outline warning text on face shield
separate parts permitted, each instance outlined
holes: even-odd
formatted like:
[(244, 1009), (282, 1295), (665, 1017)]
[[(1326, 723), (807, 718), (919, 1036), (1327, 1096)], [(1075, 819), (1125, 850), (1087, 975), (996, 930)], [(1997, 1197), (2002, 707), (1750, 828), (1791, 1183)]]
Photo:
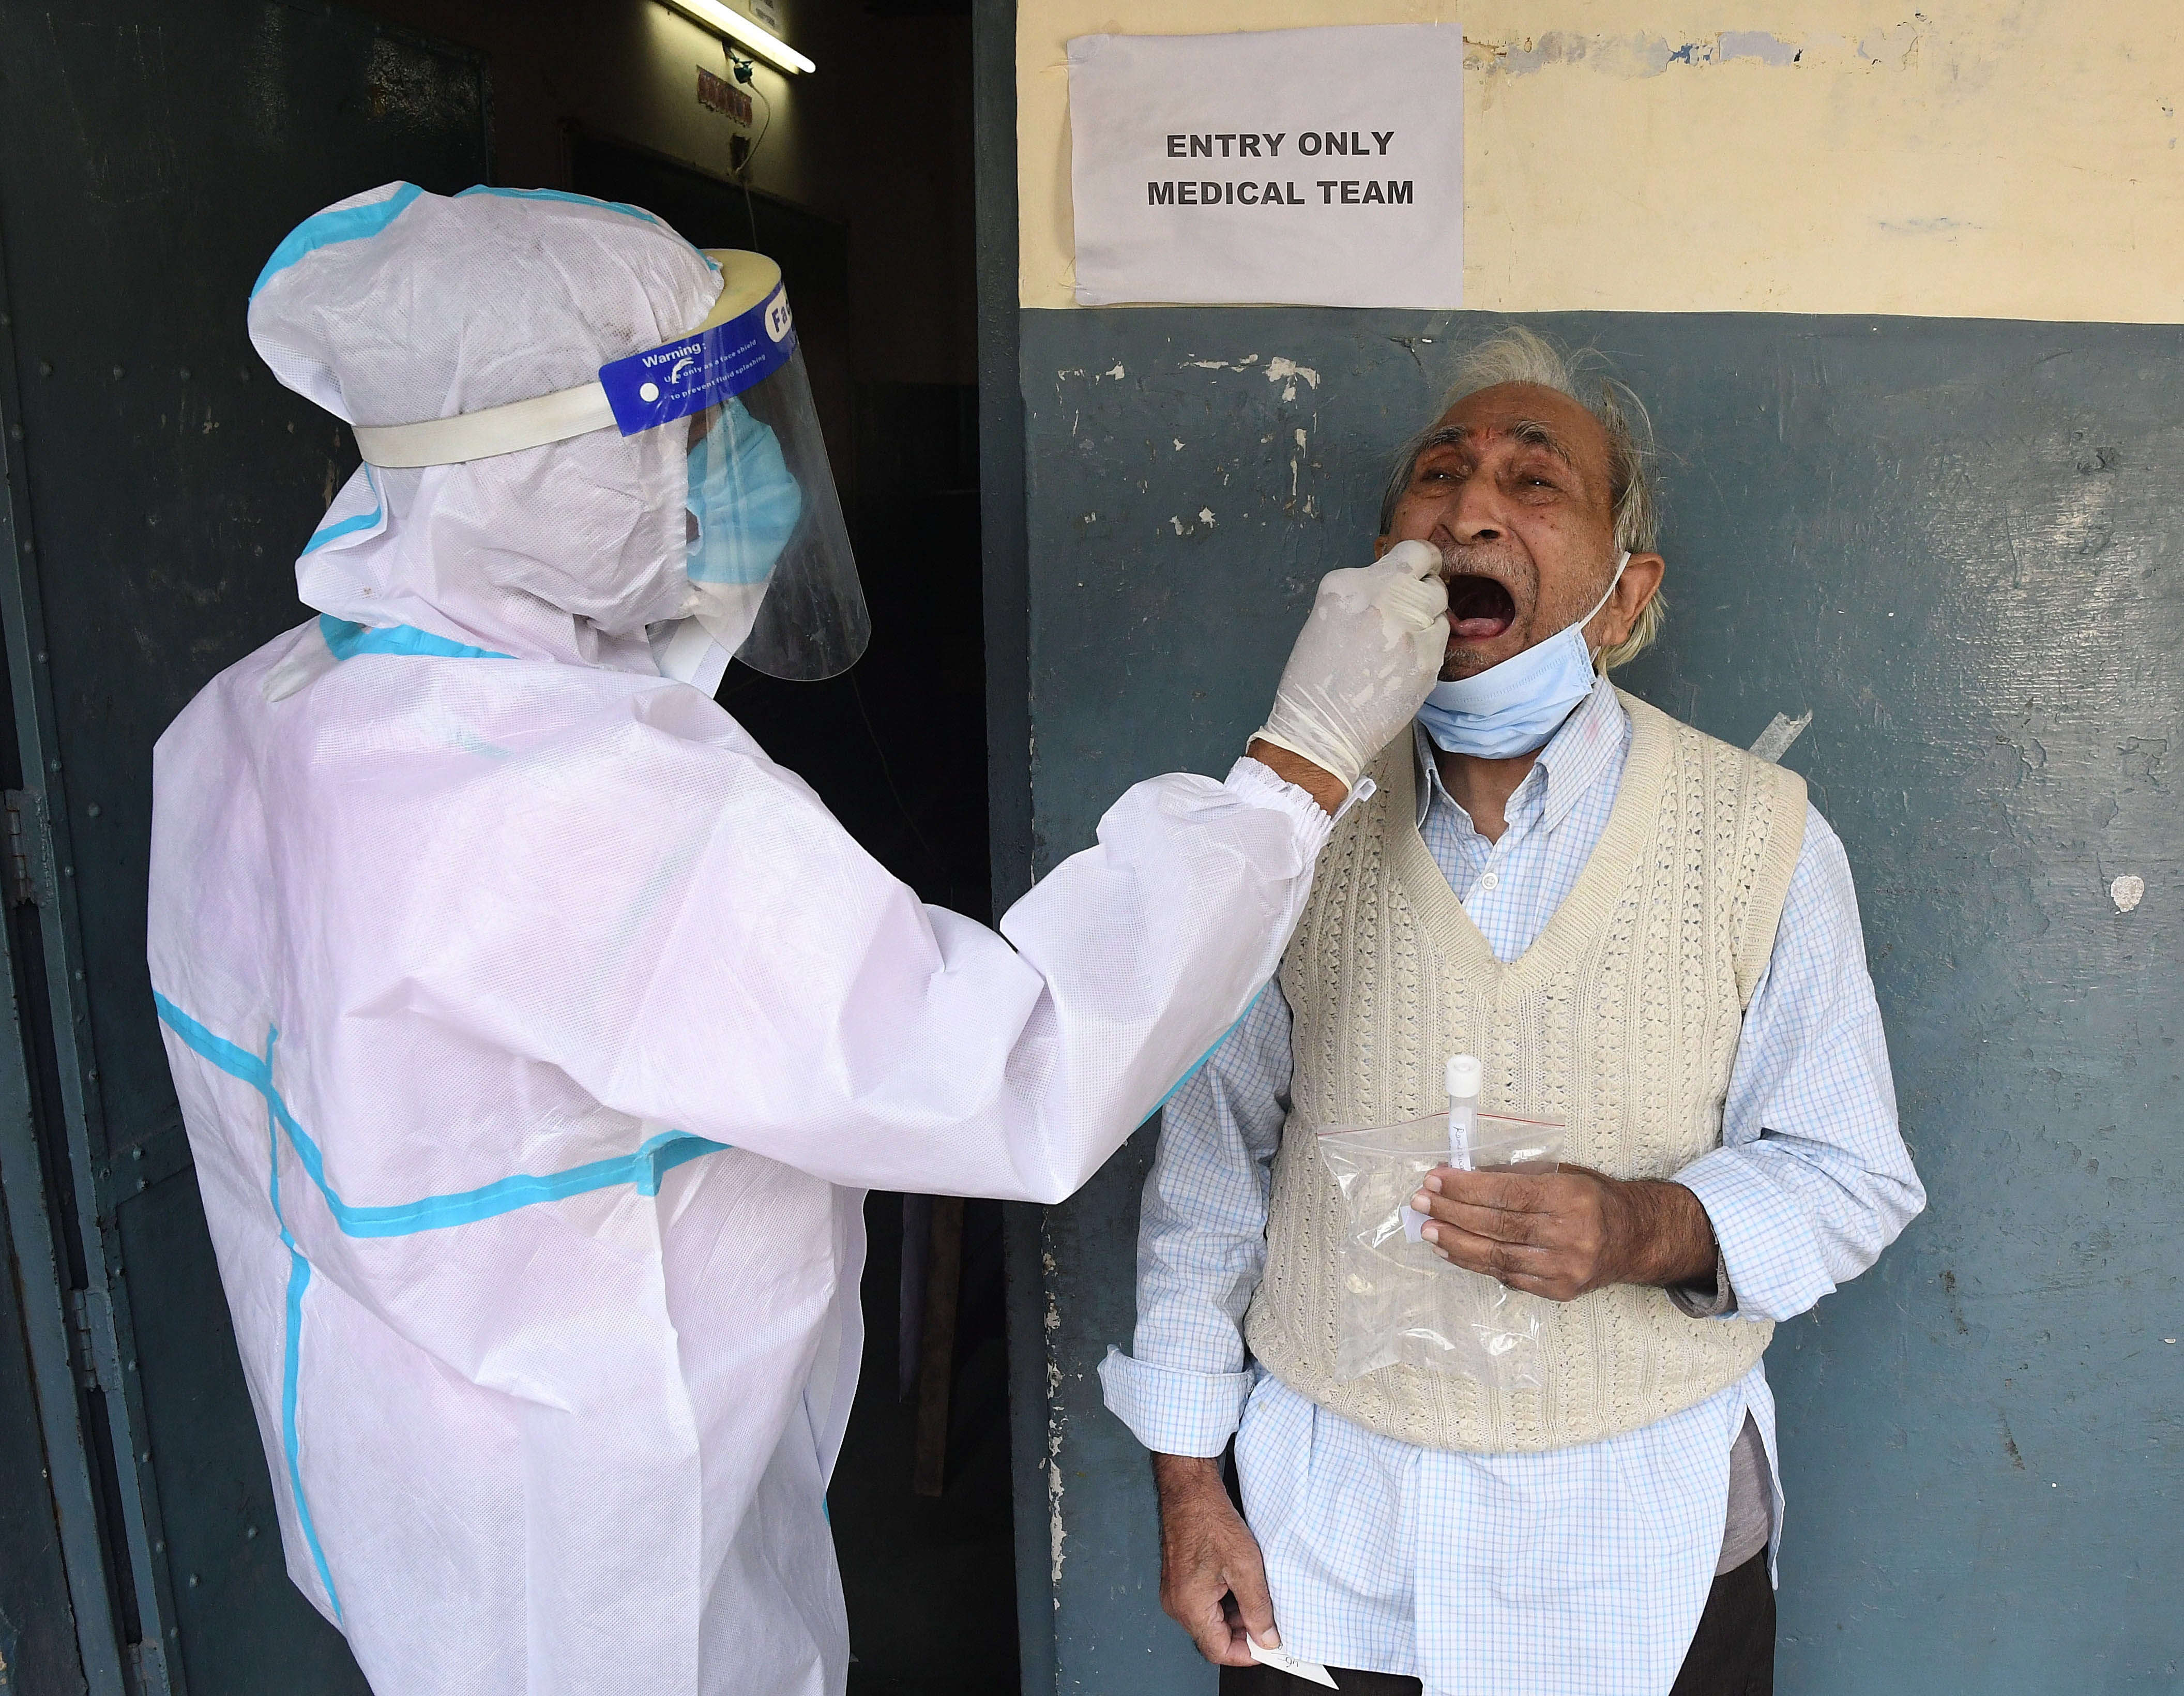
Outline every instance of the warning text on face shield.
[(599, 367), (598, 375), (621, 433), (627, 436), (685, 417), (758, 385), (786, 365), (798, 347), (784, 291), (777, 287), (765, 301), (726, 322)]

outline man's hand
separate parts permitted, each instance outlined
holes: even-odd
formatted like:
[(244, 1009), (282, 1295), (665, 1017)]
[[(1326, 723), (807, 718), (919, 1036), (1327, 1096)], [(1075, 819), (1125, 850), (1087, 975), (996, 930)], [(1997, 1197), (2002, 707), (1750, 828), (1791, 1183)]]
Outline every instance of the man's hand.
[(1669, 1181), (1614, 1180), (1588, 1168), (1566, 1167), (1552, 1174), (1461, 1171), (1442, 1167), (1429, 1175), (1412, 1205), (1429, 1217), (1422, 1233), (1451, 1263), (1494, 1278), (1509, 1287), (1566, 1302), (1600, 1287), (1619, 1283), (1665, 1286), (1702, 1280), (1715, 1269), (1718, 1244), (1704, 1208), (1692, 1191)]
[(1217, 1459), (1156, 1453), (1153, 1457), (1162, 1524), (1162, 1604), (1167, 1614), (1189, 1632), (1206, 1659), (1217, 1665), (1242, 1667), (1253, 1665), (1245, 1641), (1246, 1632), (1265, 1648), (1279, 1646), (1259, 1545), (1228, 1498)]

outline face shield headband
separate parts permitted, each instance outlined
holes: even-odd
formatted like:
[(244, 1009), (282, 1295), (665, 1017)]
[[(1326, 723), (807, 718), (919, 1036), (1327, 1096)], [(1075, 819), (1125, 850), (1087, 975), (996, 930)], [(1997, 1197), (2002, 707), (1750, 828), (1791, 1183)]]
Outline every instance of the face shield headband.
[(566, 390), (451, 417), (391, 427), (354, 427), (362, 457), (371, 466), (397, 469), (465, 463), (543, 446), (612, 427), (626, 437), (708, 414), (694, 427), (686, 501), (692, 517), (688, 565), (692, 588), (688, 612), (714, 644), (763, 672), (792, 680), (820, 680), (854, 665), (869, 640), (869, 621), (786, 292), (774, 262), (754, 254), (718, 249), (705, 255), (722, 274), (722, 290), (708, 317), (682, 338), (602, 365), (593, 382)]

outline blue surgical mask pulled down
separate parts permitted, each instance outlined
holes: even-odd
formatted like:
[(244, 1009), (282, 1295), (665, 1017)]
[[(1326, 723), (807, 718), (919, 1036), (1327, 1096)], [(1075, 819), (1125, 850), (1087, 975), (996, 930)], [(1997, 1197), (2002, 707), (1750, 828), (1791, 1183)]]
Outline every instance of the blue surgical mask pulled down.
[(706, 432), (689, 450), (686, 505), (695, 521), (697, 533), (689, 544), (686, 567), (696, 601), (691, 611), (725, 650), (733, 653), (749, 634), (777, 562), (793, 537), (804, 510), (803, 492), (788, 470), (776, 433), (733, 397), (722, 404)]
[(1443, 751), (1490, 758), (1508, 758), (1535, 751), (1544, 745), (1596, 683), (1591, 654), (1585, 641), (1584, 628), (1613, 594), (1631, 556), (1622, 551), (1607, 590), (1585, 615), (1555, 635), (1474, 676), (1436, 683), (1418, 716), (1433, 743)]

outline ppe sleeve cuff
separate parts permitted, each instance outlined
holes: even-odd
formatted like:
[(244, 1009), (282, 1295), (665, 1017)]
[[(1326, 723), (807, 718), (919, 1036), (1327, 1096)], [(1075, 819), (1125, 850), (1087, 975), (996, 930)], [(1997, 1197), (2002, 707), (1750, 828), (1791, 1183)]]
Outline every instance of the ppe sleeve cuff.
[(1207, 1374), (1158, 1366), (1137, 1360), (1111, 1346), (1098, 1370), (1106, 1407), (1125, 1424), (1149, 1452), (1212, 1458), (1221, 1454), (1237, 1428), (1256, 1381), (1253, 1373)]
[(1237, 759), (1224, 784), (1234, 795), (1256, 804), (1274, 807), (1290, 815), (1300, 828), (1310, 859), (1315, 859), (1333, 829), (1334, 820), (1307, 791), (1283, 779), (1262, 762), (1248, 756)]

